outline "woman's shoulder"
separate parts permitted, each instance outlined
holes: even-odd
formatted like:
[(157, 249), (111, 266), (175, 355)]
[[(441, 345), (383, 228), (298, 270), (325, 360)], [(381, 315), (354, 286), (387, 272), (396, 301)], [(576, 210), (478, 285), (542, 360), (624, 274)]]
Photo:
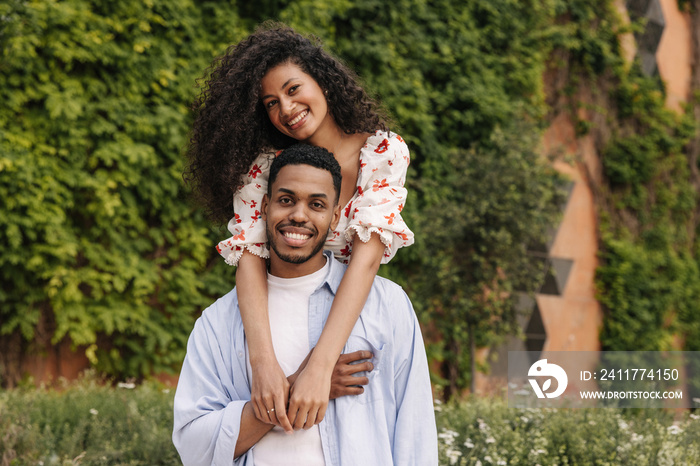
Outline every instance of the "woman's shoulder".
[(389, 131), (378, 130), (368, 137), (361, 151), (361, 164), (381, 165), (388, 164), (389, 168), (404, 169), (410, 162), (410, 154), (406, 143), (402, 137), (396, 133)]
[(392, 131), (376, 130), (374, 133), (368, 136), (365, 142), (365, 147), (370, 148), (374, 150), (379, 149), (380, 153), (384, 152), (393, 145), (395, 146), (406, 147), (406, 144), (403, 138), (398, 134)]

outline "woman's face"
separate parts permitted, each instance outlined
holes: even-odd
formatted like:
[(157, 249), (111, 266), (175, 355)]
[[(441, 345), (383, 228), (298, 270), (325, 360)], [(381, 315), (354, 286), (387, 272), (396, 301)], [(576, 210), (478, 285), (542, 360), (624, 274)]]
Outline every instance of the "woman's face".
[(261, 99), (264, 106), (272, 123), (280, 132), (297, 140), (313, 144), (323, 138), (326, 131), (338, 128), (329, 112), (326, 98), (322, 89), (312, 77), (302, 71), (300, 67), (292, 63), (285, 63), (275, 67), (268, 71), (261, 81)]

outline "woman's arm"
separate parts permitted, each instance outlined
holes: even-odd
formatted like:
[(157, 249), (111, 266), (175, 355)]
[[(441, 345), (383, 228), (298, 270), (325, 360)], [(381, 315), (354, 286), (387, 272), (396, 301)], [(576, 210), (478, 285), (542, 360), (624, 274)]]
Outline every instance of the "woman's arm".
[(382, 260), (385, 247), (377, 234), (372, 234), (369, 241), (365, 243), (355, 237), (350, 263), (340, 284), (333, 302), (330, 313), (319, 340), (307, 364), (291, 388), (289, 408), (287, 414), (295, 429), (309, 428), (323, 419), (328, 403), (331, 384), (331, 375), (335, 364), (363, 308)]
[(268, 423), (278, 425), (288, 432), (294, 431), (286, 414), (286, 409), (290, 385), (276, 358), (271, 336), (268, 310), (267, 287), (267, 272), (265, 259), (245, 251), (239, 260), (236, 275), (236, 282), (239, 306), (248, 344), (252, 371), (251, 403), (253, 411), (258, 420)]

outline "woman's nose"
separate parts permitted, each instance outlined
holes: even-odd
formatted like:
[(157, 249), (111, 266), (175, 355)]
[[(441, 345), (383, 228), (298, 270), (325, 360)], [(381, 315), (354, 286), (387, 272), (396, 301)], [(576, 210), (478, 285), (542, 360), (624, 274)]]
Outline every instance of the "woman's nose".
[(281, 111), (284, 116), (290, 116), (292, 113), (294, 107), (294, 103), (292, 99), (288, 98), (284, 98), (280, 100), (280, 105)]

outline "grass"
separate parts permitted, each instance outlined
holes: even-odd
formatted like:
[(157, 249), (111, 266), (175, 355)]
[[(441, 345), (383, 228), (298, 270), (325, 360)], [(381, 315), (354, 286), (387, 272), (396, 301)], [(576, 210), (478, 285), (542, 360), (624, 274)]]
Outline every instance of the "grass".
[[(458, 403), (436, 404), (441, 465), (638, 465), (642, 464), (671, 465), (700, 464), (700, 416), (687, 411), (670, 412), (657, 409), (635, 410), (593, 409), (510, 409), (501, 399), (473, 398)], [(177, 465), (181, 462), (171, 442), (173, 390), (154, 382), (138, 385), (118, 384), (115, 388), (94, 378), (88, 377), (53, 389), (24, 388), (0, 392), (0, 465)]]

